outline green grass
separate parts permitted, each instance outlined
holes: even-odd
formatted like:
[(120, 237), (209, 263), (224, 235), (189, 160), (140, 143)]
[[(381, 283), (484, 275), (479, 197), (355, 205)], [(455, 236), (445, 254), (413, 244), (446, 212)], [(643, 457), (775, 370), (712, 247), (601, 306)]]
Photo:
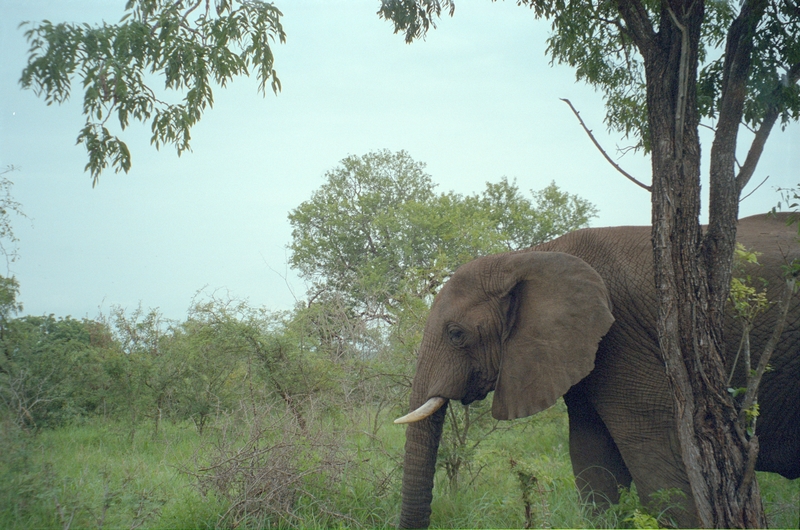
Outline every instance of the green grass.
[[(196, 480), (187, 472), (209, 463), (214, 449), (227, 440), (230, 455), (244, 447), (251, 427), (245, 418), (229, 417), (227, 428), (221, 423), (210, 426), (201, 438), (192, 424), (163, 422), (156, 436), (148, 423), (133, 430), (126, 424), (99, 420), (24, 437), (4, 428), (0, 441), (0, 528), (210, 528), (230, 526), (231, 519), (223, 519), (231, 504), (223, 498), (226, 493), (209, 487), (202, 495)], [(474, 453), (471, 467), (462, 471), (459, 489), (452, 491), (444, 472), (437, 472), (431, 525), (436, 528), (471, 527), (496, 528), (523, 527), (526, 517), (518, 471), (537, 478), (529, 488), (530, 519), (534, 527), (611, 527), (623, 525), (629, 514), (614, 511), (598, 518), (589, 516), (575, 491), (569, 459), (565, 408), (561, 404), (533, 418), (512, 422), (509, 429), (489, 435)], [(269, 520), (278, 525), (308, 528), (350, 527), (383, 528), (396, 526), (400, 502), (401, 462), (405, 429), (391, 424), (388, 411), (385, 424), (374, 434), (369, 414), (310, 419), (299, 465), (313, 471), (301, 483), (288, 519), (258, 519), (257, 514), (240, 519), (241, 528), (255, 528)], [(770, 527), (797, 527), (800, 481), (789, 481), (773, 474), (758, 474)], [(286, 435), (273, 430), (275, 441)], [(280, 415), (270, 421), (285, 421)]]
[(759, 472), (757, 474), (765, 511), (767, 516), (769, 528), (800, 528), (800, 479), (790, 480), (773, 473), (765, 473)]
[[(155, 438), (150, 431), (144, 428), (133, 434), (122, 424), (99, 422), (42, 432), (28, 441), (24, 450), (26, 462), (18, 467), (17, 479), (24, 487), (4, 506), (2, 524), (4, 528), (93, 527), (124, 528), (139, 527), (158, 527), (158, 522), (166, 518), (174, 522), (183, 521), (186, 526), (213, 526), (214, 519), (207, 525), (198, 513), (199, 496), (187, 476), (177, 469), (180, 464), (190, 459), (200, 439), (187, 425), (165, 425)], [(185, 506), (192, 510), (186, 514)]]

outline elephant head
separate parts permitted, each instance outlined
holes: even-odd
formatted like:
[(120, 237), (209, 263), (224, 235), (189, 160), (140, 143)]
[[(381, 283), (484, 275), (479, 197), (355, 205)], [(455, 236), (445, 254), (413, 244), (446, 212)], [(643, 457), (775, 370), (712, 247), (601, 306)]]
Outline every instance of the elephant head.
[(436, 457), (448, 400), (460, 400), (464, 405), (484, 398), (494, 389), (492, 413), (496, 419), (511, 419), (529, 416), (549, 407), (572, 386), (592, 372), (599, 341), (613, 323), (610, 300), (603, 281), (596, 271), (580, 259), (564, 253), (527, 251), (479, 258), (459, 268), (436, 296), (425, 328), (412, 389), (411, 412), (395, 423), (409, 423), (406, 436), (402, 507), (400, 525), (404, 527), (426, 527), (429, 522)]

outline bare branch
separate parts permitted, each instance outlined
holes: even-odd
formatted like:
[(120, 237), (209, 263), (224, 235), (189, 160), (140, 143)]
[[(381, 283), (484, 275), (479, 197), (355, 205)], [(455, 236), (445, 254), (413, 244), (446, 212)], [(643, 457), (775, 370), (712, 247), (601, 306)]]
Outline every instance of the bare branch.
[(579, 121), (581, 125), (596, 147), (611, 165), (624, 176), (632, 182), (649, 192), (651, 191), (651, 187), (643, 183), (625, 171), (616, 163), (610, 157), (595, 138), (582, 119), (579, 113), (568, 99), (561, 98), (561, 100), (567, 103)]
[(739, 200), (740, 203), (757, 191), (769, 178), (769, 176), (768, 176), (764, 178), (765, 179), (749, 193), (743, 197), (742, 196)]

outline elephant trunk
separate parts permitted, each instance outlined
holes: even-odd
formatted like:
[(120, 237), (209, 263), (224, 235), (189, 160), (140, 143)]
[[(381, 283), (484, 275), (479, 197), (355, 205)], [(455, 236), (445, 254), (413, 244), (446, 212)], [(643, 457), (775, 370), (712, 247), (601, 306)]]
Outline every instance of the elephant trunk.
[[(399, 526), (403, 528), (428, 528), (430, 519), (433, 483), (437, 454), (447, 407), (446, 403), (426, 419), (409, 424), (406, 433), (404, 468), (402, 487), (402, 505)], [(412, 410), (420, 404), (412, 396)]]

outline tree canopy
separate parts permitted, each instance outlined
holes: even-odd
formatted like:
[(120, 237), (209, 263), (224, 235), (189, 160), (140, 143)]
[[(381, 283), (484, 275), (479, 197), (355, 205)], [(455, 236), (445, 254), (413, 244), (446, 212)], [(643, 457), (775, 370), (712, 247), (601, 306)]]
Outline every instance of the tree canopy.
[[(213, 83), (223, 87), (235, 77), (255, 71), (262, 94), (270, 87), (276, 94), (280, 89), (280, 81), (274, 68), (273, 44), (286, 38), (281, 21), (282, 14), (273, 4), (258, 0), (128, 0), (120, 23), (99, 25), (42, 22), (28, 25), (25, 35), (30, 45), (28, 64), (22, 73), (20, 84), (44, 98), (48, 105), (69, 99), (76, 79), (83, 89), (83, 113), (87, 119), (76, 140), (86, 148), (90, 160), (85, 165), (96, 185), (101, 174), (110, 164), (116, 172), (130, 170), (131, 154), (125, 142), (111, 130), (109, 120), (114, 117), (123, 132), (132, 120), (150, 124), (153, 146), (173, 144), (179, 154), (190, 148), (191, 130), (206, 109), (213, 106)], [(163, 79), (163, 90), (153, 89), (153, 78), (157, 74)], [(169, 102), (170, 97), (181, 102)]]
[[(724, 63), (750, 52), (751, 66), (738, 69), (738, 75), (746, 76), (743, 88), (743, 122), (760, 137), (767, 136), (778, 117), (783, 127), (800, 116), (800, 7), (793, 1), (738, 2), (724, 0), (705, 2), (695, 61), (701, 65), (695, 80), (697, 95), (696, 111), (714, 127), (726, 111), (724, 97), (733, 69)], [(552, 61), (574, 67), (576, 78), (595, 87), (603, 94), (606, 106), (606, 123), (609, 129), (633, 140), (633, 147), (650, 152), (651, 146), (648, 117), (644, 55), (640, 46), (646, 38), (655, 38), (665, 21), (671, 21), (678, 7), (665, 2), (573, 2), (521, 0), (517, 4), (529, 7), (537, 18), (546, 18), (552, 22), (552, 31), (547, 41), (547, 53)], [(382, 2), (378, 15), (393, 22), (395, 31), (403, 34), (407, 42), (423, 37), (443, 11), (453, 16), (457, 4), (452, 0), (387, 0)], [(731, 31), (742, 33), (749, 41), (736, 44), (728, 38)]]
[(325, 174), (325, 182), (311, 197), (288, 214), (292, 226), (291, 263), (312, 285), (312, 298), (326, 292), (338, 292), (363, 312), (384, 318), (402, 294), (422, 298), (432, 295), (458, 266), (480, 255), (529, 247), (585, 225), (596, 215), (596, 208), (584, 199), (562, 191), (553, 183), (526, 199), (515, 183), (505, 178), (495, 183), (488, 183), (481, 194), (436, 193), (434, 184), (423, 163), (415, 161), (404, 150), (394, 153), (384, 150), (346, 158)]

